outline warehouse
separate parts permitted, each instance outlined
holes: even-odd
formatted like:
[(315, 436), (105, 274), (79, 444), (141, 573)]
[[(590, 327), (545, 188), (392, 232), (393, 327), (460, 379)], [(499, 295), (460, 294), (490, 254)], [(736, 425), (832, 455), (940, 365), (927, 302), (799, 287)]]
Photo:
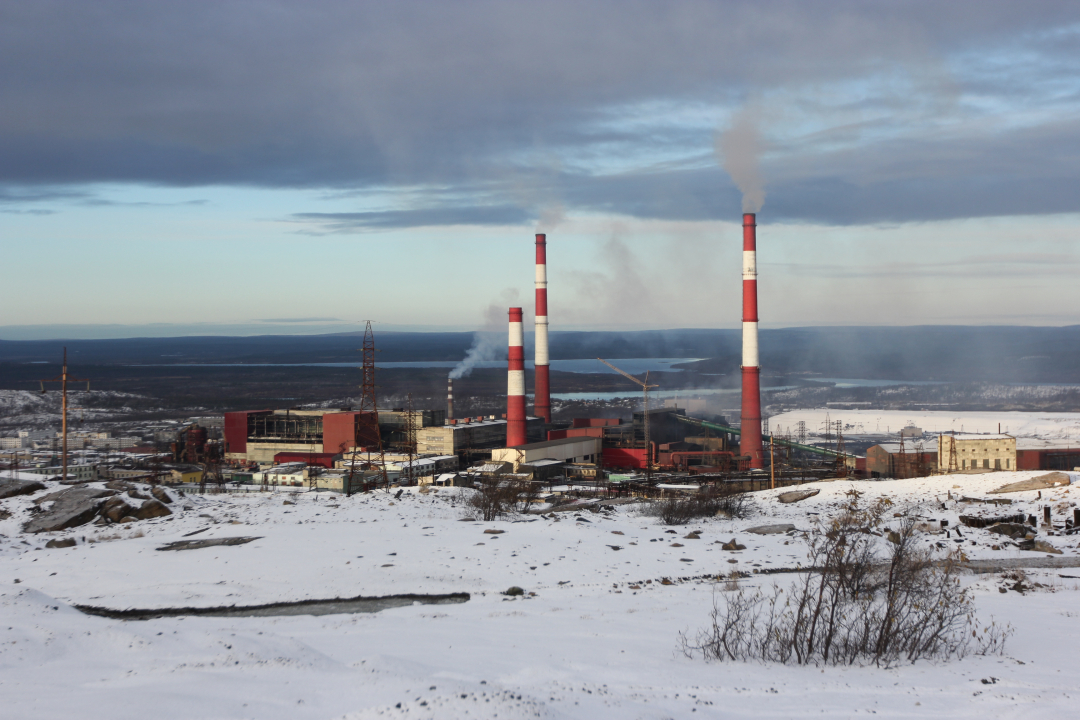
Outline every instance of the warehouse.
[(889, 478), (900, 479), (928, 476), (937, 468), (938, 463), (937, 440), (926, 443), (914, 443), (909, 441), (903, 445), (899, 443), (884, 443), (870, 447), (866, 452), (866, 470), (871, 478)]
[(521, 465), (531, 465), (542, 460), (552, 460), (564, 463), (594, 463), (600, 461), (602, 442), (600, 438), (586, 437), (575, 437), (534, 443), (508, 448), (500, 448), (492, 451), (492, 461), (513, 463), (515, 473)]
[(1003, 470), (1016, 470), (1017, 443), (1014, 437), (1007, 434), (948, 434), (939, 436), (939, 450), (937, 466), (941, 472)]
[[(481, 416), (462, 420), (450, 421), (454, 424), (422, 428), (416, 432), (417, 452), (421, 454), (447, 455), (468, 454), (473, 450), (488, 450), (506, 445), (507, 423), (505, 419), (497, 419), (493, 416)], [(540, 439), (543, 435), (543, 421), (535, 417), (530, 417), (525, 420), (529, 439)]]

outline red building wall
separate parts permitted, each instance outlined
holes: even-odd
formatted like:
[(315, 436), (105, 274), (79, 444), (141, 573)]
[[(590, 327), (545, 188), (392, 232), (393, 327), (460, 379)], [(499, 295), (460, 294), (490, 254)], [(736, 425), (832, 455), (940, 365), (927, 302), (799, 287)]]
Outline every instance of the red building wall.
[(248, 428), (248, 416), (254, 414), (263, 414), (270, 413), (270, 410), (259, 410), (257, 411), (248, 411), (228, 412), (224, 413), (223, 431), (225, 442), (225, 453), (245, 453)]
[(1041, 469), (1041, 464), (1043, 450), (1016, 450), (1016, 470), (1037, 470)]
[(572, 428), (588, 428), (593, 427), (616, 426), (621, 424), (621, 419), (617, 418), (576, 418), (572, 420)]
[(603, 448), (603, 466), (606, 468), (621, 468), (644, 469), (646, 461), (646, 450), (643, 448)]
[(356, 412), (339, 412), (323, 414), (323, 452), (333, 454), (339, 453), (357, 446), (357, 423), (362, 413)]
[(281, 452), (274, 455), (274, 462), (278, 465), (295, 462), (302, 462), (312, 465), (316, 465), (331, 469), (333, 468), (335, 460), (341, 459), (341, 454), (323, 453), (318, 453), (312, 454), (292, 452)]

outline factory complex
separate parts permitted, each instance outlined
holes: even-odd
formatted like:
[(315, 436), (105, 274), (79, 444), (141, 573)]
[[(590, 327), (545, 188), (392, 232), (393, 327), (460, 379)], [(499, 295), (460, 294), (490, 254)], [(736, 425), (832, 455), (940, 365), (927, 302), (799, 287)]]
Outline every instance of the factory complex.
[(1069, 469), (1080, 465), (1080, 451), (1047, 441), (998, 434), (942, 433), (927, 435), (917, 427), (905, 427), (894, 440), (846, 447), (839, 423), (826, 422), (825, 443), (808, 444), (804, 434), (769, 433), (763, 426), (759, 341), (757, 234), (756, 213), (742, 214), (742, 309), (741, 406), (737, 423), (705, 412), (702, 401), (651, 407), (649, 377), (632, 375), (601, 358), (596, 358), (642, 390), (644, 400), (628, 421), (618, 417), (552, 418), (546, 234), (535, 234), (534, 368), (530, 379), (525, 362), (524, 307), (508, 307), (505, 413), (454, 417), (454, 373), (448, 375), (446, 409), (409, 407), (379, 408), (376, 394), (375, 341), (369, 321), (364, 339), (360, 402), (357, 406), (268, 408), (224, 412), (223, 417), (198, 419), (160, 434), (111, 437), (109, 433), (67, 430), (67, 354), (60, 379), (64, 392), (63, 432), (52, 434), (25, 430), (17, 438), (0, 438), (0, 446), (10, 452), (9, 463), (35, 473), (83, 481), (104, 478), (137, 478), (151, 481), (216, 487), (244, 485), (301, 487), (349, 493), (387, 485), (464, 484), (513, 478), (527, 481), (581, 486), (594, 492), (647, 492), (674, 482), (704, 484), (735, 481), (755, 490), (836, 477), (896, 478), (1033, 469)]

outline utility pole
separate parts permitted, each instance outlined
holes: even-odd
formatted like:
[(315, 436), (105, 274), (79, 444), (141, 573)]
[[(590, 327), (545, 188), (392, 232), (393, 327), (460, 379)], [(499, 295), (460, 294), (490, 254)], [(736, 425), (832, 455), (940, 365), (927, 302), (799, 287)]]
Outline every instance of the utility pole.
[(68, 382), (87, 382), (86, 390), (89, 391), (89, 379), (69, 377), (66, 353), (66, 347), (64, 347), (63, 356), (62, 373), (57, 377), (41, 381), (41, 394), (46, 394), (45, 383), (50, 382), (60, 382), (62, 395), (62, 479), (67, 481), (68, 453)]
[(774, 444), (771, 434), (769, 437), (770, 459), (770, 489), (775, 489), (775, 467)]

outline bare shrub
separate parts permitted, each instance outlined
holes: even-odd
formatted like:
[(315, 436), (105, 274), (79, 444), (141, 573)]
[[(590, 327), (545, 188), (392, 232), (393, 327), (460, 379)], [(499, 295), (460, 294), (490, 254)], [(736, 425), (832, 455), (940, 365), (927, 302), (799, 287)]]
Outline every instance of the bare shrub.
[(753, 502), (748, 493), (737, 491), (721, 486), (702, 489), (691, 495), (668, 498), (643, 507), (643, 514), (659, 518), (662, 523), (668, 525), (683, 525), (698, 519), (719, 516), (734, 518), (744, 518), (753, 514)]
[[(784, 663), (845, 665), (871, 663), (882, 666), (922, 659), (956, 659), (971, 654), (999, 654), (1012, 630), (1010, 626), (980, 625), (975, 616), (972, 594), (959, 585), (958, 552), (940, 558), (915, 546), (914, 519), (902, 519), (898, 530), (888, 532), (888, 543), (873, 529), (880, 526), (888, 501), (862, 509), (856, 496), (841, 516), (808, 538), (811, 569), (787, 592), (774, 585), (771, 592), (743, 589), (715, 598), (710, 624), (692, 640), (680, 634), (680, 647), (686, 655), (718, 660), (758, 660)], [(888, 546), (883, 555), (878, 552), (881, 544)]]
[(466, 507), (480, 515), (483, 520), (492, 521), (518, 511), (526, 509), (532, 501), (535, 494), (532, 484), (526, 481), (510, 480), (495, 480), (479, 485), (466, 501)]

